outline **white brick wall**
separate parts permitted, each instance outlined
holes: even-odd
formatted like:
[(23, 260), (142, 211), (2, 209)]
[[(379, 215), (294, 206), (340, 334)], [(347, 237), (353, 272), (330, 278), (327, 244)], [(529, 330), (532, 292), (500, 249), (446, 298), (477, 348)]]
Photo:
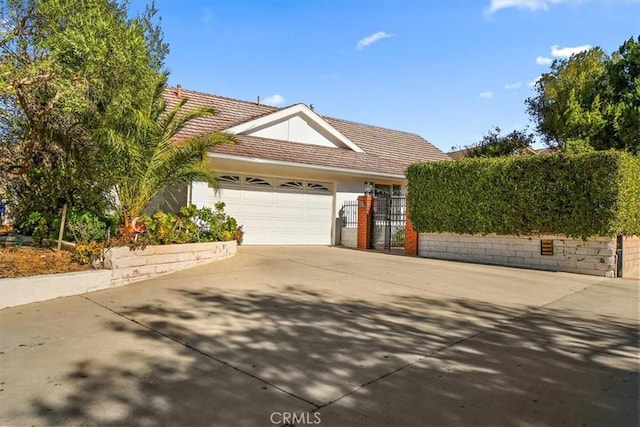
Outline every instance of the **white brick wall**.
[[(419, 256), (433, 258), (512, 266), (543, 270), (562, 271), (608, 277), (615, 277), (615, 240), (611, 238), (598, 237), (585, 241), (578, 239), (570, 239), (562, 235), (527, 237), (522, 236), (474, 235), (460, 235), (448, 233), (420, 233), (419, 238)], [(540, 251), (540, 239), (553, 239), (554, 254), (550, 256), (541, 256)]]

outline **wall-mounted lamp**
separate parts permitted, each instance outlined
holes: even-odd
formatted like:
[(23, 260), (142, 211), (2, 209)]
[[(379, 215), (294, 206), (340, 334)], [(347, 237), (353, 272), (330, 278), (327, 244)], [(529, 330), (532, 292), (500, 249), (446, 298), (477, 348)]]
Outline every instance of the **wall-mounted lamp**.
[(374, 189), (373, 183), (369, 182), (370, 181), (365, 181), (364, 186), (364, 194), (367, 195), (371, 195), (373, 192), (373, 187)]

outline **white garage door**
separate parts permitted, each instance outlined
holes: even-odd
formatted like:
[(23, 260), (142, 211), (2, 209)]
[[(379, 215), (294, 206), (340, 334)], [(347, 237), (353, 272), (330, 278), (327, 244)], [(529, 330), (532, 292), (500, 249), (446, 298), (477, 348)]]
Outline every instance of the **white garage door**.
[(297, 180), (287, 180), (263, 177), (224, 175), (218, 178), (220, 187), (217, 194), (213, 189), (208, 189), (207, 205), (211, 206), (218, 201), (224, 201), (226, 212), (237, 219), (239, 225), (243, 225), (245, 244), (257, 244), (288, 245), (292, 244), (325, 245), (331, 244), (333, 201), (333, 192), (330, 184)]

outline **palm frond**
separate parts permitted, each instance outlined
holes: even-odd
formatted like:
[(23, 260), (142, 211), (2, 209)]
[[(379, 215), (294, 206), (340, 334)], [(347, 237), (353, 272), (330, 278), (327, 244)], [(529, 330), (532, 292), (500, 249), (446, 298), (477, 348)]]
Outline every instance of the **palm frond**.
[(215, 175), (208, 162), (208, 152), (217, 145), (224, 143), (235, 143), (233, 135), (216, 133), (175, 141), (175, 137), (181, 130), (195, 119), (215, 115), (215, 109), (208, 107), (199, 107), (183, 112), (188, 99), (183, 99), (169, 111), (163, 98), (164, 86), (158, 85), (147, 108), (141, 108), (129, 115), (122, 127), (108, 136), (122, 156), (121, 164), (126, 168), (116, 189), (123, 218), (140, 215), (155, 196), (171, 186), (178, 184), (188, 184), (194, 181), (204, 181), (216, 187)]

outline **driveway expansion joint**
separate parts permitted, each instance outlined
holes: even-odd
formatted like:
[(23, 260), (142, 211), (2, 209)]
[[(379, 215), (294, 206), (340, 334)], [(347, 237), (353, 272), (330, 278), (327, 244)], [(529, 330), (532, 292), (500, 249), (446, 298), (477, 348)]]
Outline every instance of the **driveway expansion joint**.
[(215, 362), (219, 363), (240, 373), (250, 377), (272, 387), (277, 390), (314, 407), (310, 412), (319, 409), (319, 405), (309, 400), (288, 391), (256, 375), (246, 371), (199, 349), (189, 344), (149, 326), (107, 306), (99, 303), (86, 296), (82, 295), (81, 297), (90, 302), (126, 320), (152, 332), (158, 335), (168, 339)]

